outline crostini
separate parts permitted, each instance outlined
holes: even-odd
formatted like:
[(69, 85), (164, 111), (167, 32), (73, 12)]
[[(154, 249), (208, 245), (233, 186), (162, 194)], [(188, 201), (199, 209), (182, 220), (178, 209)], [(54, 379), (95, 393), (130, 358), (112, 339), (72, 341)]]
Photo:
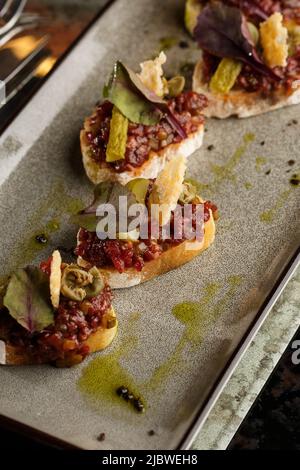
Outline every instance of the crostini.
[(166, 55), (162, 52), (155, 60), (150, 60), (141, 64), (141, 72), (137, 74), (120, 62), (115, 64), (109, 83), (104, 89), (104, 95), (105, 101), (98, 105), (93, 114), (85, 120), (80, 136), (81, 147), (84, 168), (89, 179), (95, 184), (107, 181), (117, 182), (123, 185), (136, 178), (155, 179), (168, 161), (178, 154), (189, 156), (202, 145), (204, 126), (204, 117), (202, 112), (207, 104), (206, 96), (190, 91), (184, 91), (184, 78), (179, 76), (166, 81), (162, 67), (166, 60)]
[(193, 80), (193, 90), (208, 97), (208, 105), (203, 112), (208, 117), (226, 118), (232, 115), (242, 118), (260, 114), (286, 106), (300, 103), (300, 6), (286, 1), (269, 0), (265, 2), (237, 0), (224, 0), (217, 2), (206, 0), (188, 0), (186, 4), (185, 23), (202, 50), (201, 57), (195, 68)]
[[(136, 180), (131, 186), (133, 193), (144, 193), (143, 198), (150, 214), (155, 204), (161, 208), (157, 219), (161, 229), (169, 222), (170, 231), (166, 239), (160, 229), (158, 237), (149, 232), (147, 238), (142, 238), (138, 230), (133, 231), (126, 234), (122, 233), (115, 239), (99, 239), (96, 232), (81, 227), (78, 233), (77, 244), (75, 253), (78, 257), (77, 261), (78, 265), (88, 269), (93, 265), (97, 266), (99, 270), (106, 278), (110, 286), (114, 289), (132, 287), (176, 268), (192, 260), (213, 243), (215, 236), (215, 220), (217, 216), (217, 207), (210, 202), (202, 200), (197, 194), (195, 187), (190, 183), (184, 181), (186, 159), (182, 156), (177, 156), (168, 162), (156, 180)], [(195, 228), (195, 214), (197, 210), (202, 209), (202, 236), (201, 240), (183, 235), (179, 240), (176, 236), (175, 227), (178, 223), (174, 214), (178, 207), (182, 215), (186, 204), (190, 204), (192, 209), (189, 215), (193, 228)], [(183, 225), (186, 220), (184, 214), (179, 223)]]
[(41, 268), (30, 266), (13, 273), (2, 288), (1, 294), (0, 327), (0, 365), (28, 365), (50, 363), (59, 367), (70, 367), (81, 362), (88, 354), (101, 350), (109, 346), (116, 334), (118, 324), (115, 312), (111, 304), (112, 294), (107, 282), (95, 267), (91, 267), (87, 270), (75, 264), (63, 264), (59, 252), (55, 251), (48, 261), (41, 263)]

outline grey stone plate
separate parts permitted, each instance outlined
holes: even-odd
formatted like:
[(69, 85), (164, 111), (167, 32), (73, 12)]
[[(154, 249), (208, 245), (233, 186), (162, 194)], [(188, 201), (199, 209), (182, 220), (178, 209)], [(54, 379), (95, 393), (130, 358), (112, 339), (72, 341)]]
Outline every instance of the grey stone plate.
[[(295, 257), (299, 240), (299, 187), (290, 185), (291, 176), (299, 171), (299, 106), (245, 120), (208, 121), (204, 146), (189, 159), (189, 175), (199, 181), (202, 195), (214, 201), (220, 210), (216, 241), (211, 249), (187, 265), (141, 286), (116, 293), (114, 303), (120, 319), (119, 336), (109, 350), (95, 355), (73, 369), (58, 370), (49, 366), (0, 369), (1, 390), (0, 413), (5, 417), (68, 443), (87, 449), (164, 449), (187, 447), (246, 347), (269, 310), (297, 262)], [(157, 53), (163, 38), (169, 38), (167, 44), (187, 39), (181, 25), (183, 1), (118, 0), (112, 5), (61, 65), (0, 139), (0, 237), (2, 244), (0, 263), (2, 276), (19, 266), (48, 257), (56, 246), (72, 247), (76, 229), (69, 221), (70, 216), (90, 200), (92, 188), (81, 167), (78, 137), (83, 120), (100, 97), (103, 85), (116, 59), (122, 59), (135, 68), (140, 61)], [(197, 57), (198, 53), (192, 44), (187, 50), (174, 45), (169, 51), (168, 73), (173, 73)], [(146, 413), (140, 416), (126, 403), (116, 396), (115, 389), (124, 383), (146, 402)], [(49, 236), (49, 244), (41, 247), (34, 242), (35, 235), (44, 232)], [(97, 435), (104, 432), (106, 441), (97, 442)]]

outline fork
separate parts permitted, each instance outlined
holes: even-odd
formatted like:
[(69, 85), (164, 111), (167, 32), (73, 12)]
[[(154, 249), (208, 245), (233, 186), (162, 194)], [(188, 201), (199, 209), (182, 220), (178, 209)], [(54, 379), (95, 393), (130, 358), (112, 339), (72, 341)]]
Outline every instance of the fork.
[(0, 27), (0, 34), (1, 36), (10, 31), (16, 24), (20, 18), (27, 2), (27, 0), (8, 0), (4, 5), (1, 10), (1, 18), (4, 23), (4, 25)]
[(33, 29), (38, 26), (39, 23), (37, 22), (33, 22), (35, 23), (31, 23), (23, 25), (17, 26), (13, 28), (7, 33), (2, 36), (0, 36), (0, 48), (2, 47), (12, 39), (19, 34), (27, 30), (29, 30)]

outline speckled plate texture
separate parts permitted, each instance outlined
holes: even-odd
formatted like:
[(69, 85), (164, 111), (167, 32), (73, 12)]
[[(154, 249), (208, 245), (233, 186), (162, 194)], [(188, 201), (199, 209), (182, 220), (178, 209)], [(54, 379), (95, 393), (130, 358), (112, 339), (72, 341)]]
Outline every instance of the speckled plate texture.
[[(69, 443), (88, 449), (170, 449), (189, 443), (188, 433), (229, 366), (234, 354), (257, 319), (259, 312), (293, 257), (299, 243), (299, 187), (290, 184), (290, 180), (299, 170), (299, 106), (255, 118), (244, 120), (208, 121), (204, 147), (190, 158), (188, 168), (189, 176), (197, 180), (203, 196), (214, 201), (220, 210), (216, 241), (213, 247), (191, 263), (141, 286), (116, 292), (114, 303), (120, 319), (119, 335), (113, 345), (104, 353), (98, 353), (73, 369), (61, 370), (48, 366), (0, 369), (1, 390), (0, 414)], [(172, 74), (196, 60), (199, 53), (182, 29), (183, 1), (118, 0), (107, 10), (0, 139), (0, 236), (2, 243), (0, 262), (1, 276), (29, 262), (37, 262), (50, 255), (56, 246), (73, 247), (76, 228), (69, 221), (70, 215), (90, 201), (92, 187), (85, 176), (81, 165), (78, 136), (83, 120), (101, 96), (102, 88), (116, 58), (136, 67), (143, 59), (153, 56), (165, 42), (170, 46), (167, 73)], [(115, 394), (119, 385), (127, 385), (146, 402), (146, 412), (141, 416)], [(46, 233), (49, 238), (48, 246), (37, 245), (34, 240), (38, 233)], [(176, 45), (182, 40), (189, 42), (188, 49)], [(100, 433), (105, 433), (105, 441), (96, 440)]]

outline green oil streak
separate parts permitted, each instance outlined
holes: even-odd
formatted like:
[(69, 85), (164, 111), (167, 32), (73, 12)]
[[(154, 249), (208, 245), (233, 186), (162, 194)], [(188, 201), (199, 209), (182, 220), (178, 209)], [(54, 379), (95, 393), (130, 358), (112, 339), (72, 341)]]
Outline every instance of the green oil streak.
[(293, 190), (292, 187), (291, 189), (283, 191), (278, 197), (273, 207), (268, 210), (265, 211), (260, 214), (260, 221), (266, 223), (272, 223), (276, 217), (278, 213), (284, 206), (286, 202)]
[(255, 167), (257, 172), (260, 172), (261, 171), (261, 167), (265, 165), (267, 163), (267, 159), (264, 157), (256, 157), (256, 161), (255, 159), (256, 164)]
[(187, 180), (196, 186), (197, 190), (200, 193), (204, 191), (212, 192), (216, 191), (221, 184), (225, 181), (229, 181), (236, 184), (237, 176), (234, 170), (237, 166), (246, 152), (249, 146), (255, 139), (255, 135), (251, 133), (248, 133), (243, 136), (243, 143), (236, 149), (234, 153), (225, 165), (220, 165), (212, 164), (211, 169), (213, 175), (213, 179), (210, 183), (204, 184), (193, 179)]
[(247, 181), (244, 183), (244, 185), (245, 189), (250, 190), (254, 187), (253, 186), (252, 183), (251, 183)]
[[(122, 339), (122, 344), (111, 353), (99, 356), (94, 359), (84, 368), (77, 384), (79, 391), (97, 408), (103, 408), (107, 404), (111, 404), (119, 409), (127, 410), (131, 414), (138, 414), (131, 405), (117, 395), (116, 391), (121, 386), (127, 387), (135, 396), (140, 397), (145, 405), (147, 404), (139, 391), (139, 387), (136, 383), (133, 378), (124, 368), (121, 364), (121, 359), (127, 359), (136, 347), (138, 342), (136, 336), (129, 336)], [(141, 316), (138, 312), (134, 312), (129, 318), (125, 326), (124, 331), (132, 332), (136, 324)]]
[(215, 283), (210, 283), (204, 289), (204, 294), (201, 300), (197, 302), (184, 302), (174, 306), (172, 312), (176, 319), (182, 323), (185, 327), (184, 333), (172, 353), (160, 366), (156, 368), (150, 380), (144, 385), (147, 390), (153, 390), (162, 386), (170, 375), (180, 374), (187, 366), (183, 353), (187, 346), (194, 348), (201, 344), (208, 327), (221, 315), (224, 309), (236, 291), (243, 279), (239, 276), (232, 276), (228, 278), (227, 286), (227, 290), (220, 299), (213, 303), (222, 288), (221, 284)]
[[(38, 254), (47, 248), (47, 244), (42, 244), (36, 241), (36, 236), (43, 234), (50, 240), (51, 234), (59, 230), (62, 218), (66, 215), (75, 214), (83, 208), (83, 204), (80, 200), (69, 195), (65, 189), (63, 183), (59, 182), (53, 186), (47, 197), (44, 197), (39, 207), (35, 209), (34, 213), (27, 221), (28, 228), (22, 236), (20, 241), (15, 247), (14, 251), (11, 255), (11, 259), (6, 260), (11, 272), (33, 261)], [(42, 225), (40, 220), (45, 220), (45, 223)], [(34, 231), (31, 230), (34, 226)]]
[[(185, 326), (182, 336), (169, 356), (160, 366), (156, 368), (150, 379), (142, 383), (138, 383), (122, 366), (121, 360), (128, 359), (137, 346), (137, 337), (133, 336), (122, 339), (122, 343), (114, 352), (96, 357), (83, 370), (77, 385), (79, 390), (95, 406), (102, 409), (107, 404), (111, 404), (118, 409), (128, 409), (129, 414), (136, 413), (132, 407), (117, 395), (116, 390), (123, 385), (128, 388), (145, 403), (143, 395), (147, 395), (165, 385), (168, 378), (172, 375), (179, 375), (188, 367), (183, 353), (187, 347), (194, 348), (201, 344), (208, 328), (212, 325), (223, 312), (226, 306), (242, 282), (242, 278), (238, 276), (230, 276), (224, 286), (218, 283), (211, 283), (206, 286), (202, 297), (198, 302), (185, 302), (175, 305), (172, 310), (174, 317)], [(133, 331), (142, 316), (136, 311), (128, 319), (123, 331)], [(217, 298), (222, 290), (226, 291)]]
[(84, 369), (78, 383), (78, 387), (81, 392), (100, 406), (104, 406), (105, 401), (114, 405), (134, 411), (130, 404), (126, 402), (115, 393), (120, 386), (125, 386), (138, 397), (141, 397), (138, 388), (130, 374), (124, 369), (120, 363), (121, 358), (127, 358), (137, 345), (137, 339), (134, 337), (128, 337), (119, 348), (112, 353), (97, 357), (88, 364)]
[(159, 44), (159, 52), (165, 51), (170, 49), (178, 44), (178, 38), (174, 37), (164, 37), (160, 39)]

